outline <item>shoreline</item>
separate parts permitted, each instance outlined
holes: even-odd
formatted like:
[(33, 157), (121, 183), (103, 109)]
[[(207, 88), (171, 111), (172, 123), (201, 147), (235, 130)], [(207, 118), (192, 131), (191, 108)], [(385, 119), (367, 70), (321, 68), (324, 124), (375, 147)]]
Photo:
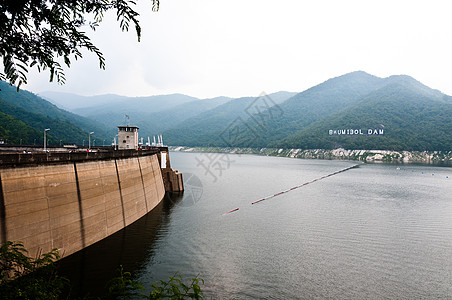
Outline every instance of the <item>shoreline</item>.
[(401, 151), (379, 150), (347, 150), (342, 148), (331, 150), (318, 149), (304, 150), (300, 149), (256, 148), (215, 147), (197, 147), (175, 146), (168, 146), (170, 151), (181, 152), (201, 152), (239, 154), (250, 154), (266, 156), (271, 156), (295, 158), (308, 159), (343, 160), (359, 161), (373, 163), (380, 163), (420, 164), (443, 165), (452, 166), (452, 151)]

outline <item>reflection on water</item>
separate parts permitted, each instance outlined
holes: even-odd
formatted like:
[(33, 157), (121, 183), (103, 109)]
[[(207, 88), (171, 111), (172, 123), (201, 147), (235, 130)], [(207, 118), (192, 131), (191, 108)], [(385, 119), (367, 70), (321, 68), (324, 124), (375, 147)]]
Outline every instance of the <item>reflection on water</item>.
[(129, 226), (110, 236), (101, 241), (63, 259), (59, 263), (59, 273), (71, 280), (72, 290), (71, 294), (75, 297), (82, 297), (87, 295), (96, 296), (101, 296), (105, 291), (105, 284), (116, 275), (119, 266), (123, 266), (124, 270), (134, 273), (138, 272), (145, 262), (149, 260), (154, 254), (154, 242), (167, 233), (166, 227), (170, 221), (170, 214), (172, 207), (182, 200), (183, 194), (175, 193), (171, 195), (167, 194), (162, 202), (149, 213)]
[[(186, 280), (199, 274), (206, 282), (203, 289), (208, 299), (313, 299), (409, 299), (452, 298), (452, 168), (420, 165), (363, 164), (359, 167), (316, 182), (251, 206), (254, 201), (351, 166), (356, 162), (308, 160), (242, 155), (231, 156), (231, 165), (214, 182), (204, 170), (196, 167), (196, 153), (171, 153), (172, 164), (185, 174), (193, 174), (183, 197), (168, 199), (145, 217), (119, 233), (63, 261), (66, 272), (74, 275), (76, 291), (91, 291), (98, 286), (102, 277), (102, 285), (111, 277), (116, 267), (121, 264), (146, 286), (161, 279), (165, 280), (178, 271)], [(241, 209), (227, 215), (222, 214), (236, 208)]]

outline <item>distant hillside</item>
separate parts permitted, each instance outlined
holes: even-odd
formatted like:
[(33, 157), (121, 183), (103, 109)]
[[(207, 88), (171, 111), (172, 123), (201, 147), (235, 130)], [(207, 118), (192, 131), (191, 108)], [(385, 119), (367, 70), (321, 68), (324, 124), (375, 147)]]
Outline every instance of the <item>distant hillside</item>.
[(234, 119), (240, 116), (246, 117), (245, 108), (255, 99), (252, 97), (245, 97), (243, 98), (234, 99), (228, 102), (190, 118), (178, 124), (177, 128), (168, 129), (164, 132), (165, 142), (171, 145), (177, 144), (184, 145), (196, 145), (194, 144), (209, 146), (212, 142), (212, 137), (217, 138), (220, 133), (219, 129), (234, 121)]
[(40, 135), (44, 127), (59, 128), (51, 131), (55, 140), (70, 137), (81, 139), (90, 131), (95, 131), (98, 139), (106, 139), (109, 143), (117, 130), (116, 126), (126, 122), (125, 114), (129, 115), (131, 124), (140, 126), (140, 136), (147, 137), (162, 133), (166, 144), (178, 146), (279, 148), (294, 149), (332, 149), (341, 147), (348, 149), (409, 150), (452, 151), (452, 97), (430, 88), (407, 75), (398, 75), (381, 78), (359, 71), (333, 78), (300, 93), (280, 92), (259, 97), (245, 97), (234, 99), (223, 97), (202, 100), (181, 94), (133, 98), (111, 95), (88, 97), (64, 95), (65, 99), (53, 99), (54, 103), (68, 104), (69, 99), (79, 99), (80, 103), (72, 105), (72, 109), (87, 117), (81, 117), (63, 110), (27, 91), (17, 94), (15, 89), (2, 82), (0, 86), (1, 115), (0, 134), (10, 140), (19, 135), (24, 137)]
[[(163, 95), (144, 97), (126, 97), (115, 95), (105, 95), (88, 97), (62, 93), (46, 92), (41, 94), (54, 103), (62, 107), (69, 107), (73, 112), (102, 123), (111, 131), (116, 130), (116, 126), (125, 124), (128, 121), (124, 115), (128, 115), (130, 119), (130, 123), (140, 127), (140, 135), (145, 137), (159, 134), (170, 129), (175, 129), (186, 120), (201, 114), (233, 100), (232, 98), (224, 97), (218, 97), (210, 99), (200, 99), (180, 94)], [(276, 103), (281, 103), (297, 93), (285, 92), (272, 93), (272, 100)]]
[[(124, 115), (128, 115), (130, 120), (131, 124), (143, 127), (139, 134), (145, 135), (156, 134), (154, 130), (150, 131), (162, 124), (154, 120), (158, 119), (154, 113), (171, 109), (177, 106), (196, 101), (200, 99), (180, 94), (164, 95), (144, 97), (129, 97), (114, 95), (104, 95), (87, 97), (69, 94), (47, 92), (42, 94), (55, 103), (64, 107), (71, 107), (71, 111), (88, 119), (97, 122), (106, 128), (110, 132), (117, 132), (117, 125), (125, 125), (128, 121)], [(69, 104), (73, 101), (79, 104)]]
[(64, 143), (77, 143), (82, 144), (84, 140), (88, 140), (88, 132), (94, 131), (93, 139), (108, 140), (109, 144), (114, 136), (115, 132), (108, 132), (103, 125), (91, 120), (76, 115), (60, 109), (54, 105), (30, 92), (22, 90), (18, 93), (16, 88), (4, 82), (0, 81), (0, 110), (3, 114), (0, 124), (1, 130), (1, 138), (8, 141), (8, 143), (20, 143), (27, 144), (42, 143), (43, 135), (42, 131), (46, 128), (51, 128), (48, 134), (50, 140), (53, 144)]
[[(249, 108), (257, 108), (253, 105), (258, 97), (244, 97), (242, 98), (237, 98), (185, 120), (172, 128), (164, 131), (165, 141), (170, 144), (198, 146), (202, 146), (215, 145), (220, 138), (220, 136), (227, 126), (232, 123), (238, 118), (245, 121), (249, 116)], [(268, 95), (269, 100), (268, 104), (272, 105), (284, 102), (296, 93), (287, 92), (280, 92)]]
[(151, 136), (159, 134), (168, 129), (177, 127), (182, 122), (190, 118), (230, 101), (232, 99), (224, 96), (211, 99), (197, 100), (175, 106), (175, 107), (158, 112), (143, 114), (139, 120), (137, 120), (136, 125), (140, 127), (140, 133), (144, 136)]
[(122, 101), (126, 101), (128, 97), (110, 94), (105, 95), (91, 96), (83, 96), (75, 94), (69, 93), (47, 91), (39, 93), (38, 96), (56, 105), (61, 108), (72, 112), (76, 109), (102, 105), (110, 103), (114, 103)]
[[(447, 97), (440, 97), (420, 89), (421, 86), (411, 86), (401, 81), (397, 83), (392, 83), (368, 95), (355, 105), (307, 127), (293, 135), (273, 144), (274, 146), (288, 148), (313, 149), (319, 148), (326, 149), (332, 149), (340, 147), (348, 149), (367, 149), (408, 150), (452, 150), (452, 104)], [(345, 130), (348, 129), (362, 129), (363, 134), (355, 135), (330, 135), (328, 130)], [(368, 134), (369, 129), (383, 130), (383, 135)]]
[(35, 129), (13, 116), (0, 112), (0, 140), (5, 143), (16, 144), (21, 144), (19, 143), (28, 144), (33, 144), (37, 138), (41, 145), (43, 141), (39, 139), (40, 134), (41, 135), (40, 131)]
[(285, 138), (290, 135), (317, 121), (337, 112), (356, 103), (364, 96), (380, 87), (384, 84), (382, 79), (361, 71), (357, 71), (334, 78), (328, 80), (322, 83), (292, 97), (280, 105), (282, 112), (282, 116), (268, 118), (265, 127), (256, 125), (253, 119), (248, 120), (246, 126), (255, 131), (257, 137), (249, 140), (245, 139), (239, 146), (244, 147), (251, 146), (255, 147), (266, 146)]
[[(165, 132), (166, 141), (177, 145), (200, 146), (228, 146), (251, 147), (264, 147), (268, 144), (282, 139), (323, 117), (327, 116), (356, 102), (363, 96), (381, 86), (381, 79), (363, 72), (354, 72), (340, 77), (334, 78), (301, 93), (289, 95), (284, 101), (277, 103), (277, 108), (281, 113), (276, 115), (263, 107), (258, 108), (263, 112), (251, 119), (245, 110), (254, 98), (235, 106), (235, 110), (230, 110), (225, 107), (220, 107), (216, 110), (186, 121), (180, 128)], [(230, 128), (231, 124), (236, 127), (242, 137), (231, 145), (221, 135)], [(229, 120), (221, 119), (215, 120), (216, 115), (224, 115), (227, 112)], [(230, 123), (237, 117), (241, 118), (238, 124)], [(206, 122), (200, 123), (199, 118), (206, 118)], [(260, 124), (259, 119), (264, 119), (265, 124)], [(273, 94), (269, 94), (270, 99), (276, 98)], [(216, 124), (213, 128), (209, 128), (212, 124)], [(197, 127), (209, 129), (201, 129)]]
[[(233, 110), (224, 105), (184, 121), (178, 129), (169, 130), (164, 133), (166, 141), (172, 145), (197, 146), (269, 147), (307, 149), (330, 149), (339, 147), (355, 149), (420, 150), (452, 150), (452, 98), (428, 87), (408, 76), (404, 75), (381, 78), (359, 71), (330, 79), (290, 98), (276, 107), (264, 109), (260, 112), (250, 116), (243, 113), (250, 99), (242, 99), (242, 103)], [(360, 132), (364, 134), (354, 135), (347, 133), (346, 129)], [(368, 134), (369, 129), (376, 129), (378, 134)], [(233, 138), (225, 139), (224, 134), (237, 135)], [(240, 122), (233, 123), (236, 118), (240, 118)]]
[[(83, 116), (94, 117), (102, 116), (103, 113), (122, 114), (128, 114), (132, 115), (136, 113), (146, 112), (147, 113), (155, 112), (165, 110), (181, 104), (197, 100), (200, 99), (181, 94), (171, 94), (169, 95), (162, 95), (143, 97), (124, 97), (119, 101), (109, 101), (104, 104), (91, 106), (84, 108), (74, 109), (73, 112)], [(91, 97), (93, 104), (96, 104), (95, 100), (100, 96)], [(105, 98), (115, 96), (111, 95), (109, 96), (104, 96)]]

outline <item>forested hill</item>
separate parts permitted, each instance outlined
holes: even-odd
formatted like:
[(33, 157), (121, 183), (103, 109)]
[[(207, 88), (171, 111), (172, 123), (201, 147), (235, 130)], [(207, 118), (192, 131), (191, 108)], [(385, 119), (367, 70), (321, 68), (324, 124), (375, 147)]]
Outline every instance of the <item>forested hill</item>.
[[(355, 105), (336, 113), (325, 119), (319, 120), (294, 134), (280, 141), (274, 142), (272, 146), (287, 148), (316, 149), (331, 149), (335, 148), (358, 149), (412, 150), (422, 151), (427, 150), (452, 150), (452, 103), (447, 96), (439, 98), (427, 96), (414, 88), (395, 82), (368, 95)], [(361, 129), (360, 134), (346, 134), (352, 129)], [(339, 134), (339, 130), (343, 133), (345, 129), (346, 135)], [(369, 130), (373, 131), (369, 135)]]
[[(50, 138), (58, 141), (80, 143), (87, 138), (89, 132), (94, 130), (97, 139), (110, 143), (117, 130), (116, 126), (124, 122), (124, 114), (128, 114), (132, 125), (140, 126), (140, 136), (146, 137), (162, 133), (166, 144), (177, 146), (197, 146), (310, 149), (361, 149), (433, 151), (437, 150), (452, 151), (452, 97), (426, 86), (409, 76), (401, 75), (380, 78), (361, 71), (357, 71), (327, 80), (301, 93), (280, 92), (256, 97), (199, 99), (179, 94), (132, 98), (113, 95), (96, 96), (88, 99), (100, 99), (100, 101), (83, 101), (83, 108), (73, 109), (87, 116), (82, 117), (61, 109), (31, 93), (24, 91), (17, 93), (15, 88), (0, 81), (0, 138), (17, 143), (22, 139), (22, 143), (42, 142), (42, 129), (51, 127)], [(68, 99), (52, 99), (57, 103), (67, 103), (73, 96), (57, 94)], [(110, 98), (112, 103), (104, 104)]]
[(50, 144), (69, 143), (83, 144), (83, 140), (88, 140), (88, 132), (94, 131), (95, 133), (91, 138), (100, 140), (107, 139), (109, 144), (116, 132), (108, 132), (103, 125), (94, 121), (68, 112), (63, 110), (30, 92), (23, 90), (17, 91), (16, 87), (10, 86), (7, 82), (0, 81), (0, 139), (11, 144), (43, 144), (43, 131), (46, 127), (51, 129), (48, 133)]
[[(90, 119), (98, 121), (105, 125), (111, 131), (117, 130), (117, 126), (126, 122), (125, 114), (130, 118), (130, 123), (140, 128), (139, 134), (147, 139), (147, 137), (159, 134), (168, 130), (183, 128), (186, 120), (193, 118), (193, 120), (202, 119), (206, 111), (211, 111), (211, 115), (206, 117), (213, 119), (220, 116), (217, 113), (227, 118), (234, 118), (247, 107), (240, 105), (240, 100), (222, 96), (213, 98), (201, 99), (181, 94), (159, 95), (143, 97), (129, 97), (114, 95), (82, 96), (71, 94), (49, 92), (41, 93), (53, 103), (66, 107), (74, 113), (79, 114)], [(276, 93), (271, 94), (272, 102), (280, 104), (297, 93), (281, 91)], [(183, 138), (188, 140), (197, 138), (205, 135), (204, 129), (209, 132), (210, 128), (204, 127), (198, 132), (192, 131)], [(237, 104), (239, 105), (236, 109), (229, 109)], [(250, 99), (255, 99), (255, 97), (247, 97)]]
[[(203, 146), (255, 147), (260, 148), (271, 147), (305, 149), (330, 149), (342, 147), (349, 149), (416, 150), (452, 150), (452, 98), (428, 87), (406, 75), (391, 76), (387, 78), (381, 78), (359, 71), (328, 80), (294, 96), (280, 104), (261, 111), (253, 115), (244, 113), (250, 111), (249, 106), (254, 101), (247, 99), (239, 99), (235, 101), (242, 101), (242, 108), (233, 117), (226, 108), (222, 115), (218, 111), (220, 107), (184, 121), (184, 126), (165, 132), (166, 141), (172, 145)], [(228, 114), (229, 118), (225, 119), (223, 114)]]

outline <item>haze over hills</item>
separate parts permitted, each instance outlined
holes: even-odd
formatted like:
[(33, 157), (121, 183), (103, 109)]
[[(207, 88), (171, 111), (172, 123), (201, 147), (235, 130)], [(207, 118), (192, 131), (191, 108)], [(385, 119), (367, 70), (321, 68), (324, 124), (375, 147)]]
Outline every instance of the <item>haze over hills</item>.
[[(117, 125), (123, 125), (128, 121), (124, 115), (129, 115), (131, 124), (140, 126), (140, 136), (150, 136), (158, 134), (169, 128), (176, 127), (185, 120), (233, 100), (227, 97), (220, 97), (202, 100), (189, 96), (178, 94), (134, 98), (115, 95), (105, 95), (88, 97), (64, 93), (55, 93), (51, 92), (43, 93), (49, 100), (45, 100), (34, 94), (24, 90), (17, 93), (15, 88), (1, 81), (0, 103), (2, 107), (0, 118), (0, 139), (13, 143), (29, 144), (34, 143), (42, 143), (42, 129), (47, 128), (52, 128), (48, 134), (49, 140), (54, 142), (83, 144), (87, 139), (88, 132), (95, 131), (93, 139), (101, 140), (106, 144), (110, 144), (117, 132)], [(280, 92), (274, 94), (275, 100), (282, 102), (296, 93)], [(77, 111), (90, 116), (85, 117), (66, 111), (51, 103), (57, 103), (62, 106), (71, 107), (73, 111)]]
[[(235, 115), (246, 119), (236, 124), (220, 119), (212, 119), (212, 111), (186, 120), (181, 127), (164, 132), (167, 143), (175, 145), (204, 146), (256, 147), (257, 148), (272, 147), (310, 149), (330, 149), (340, 147), (351, 149), (424, 150), (452, 150), (452, 104), (451, 97), (429, 88), (409, 76), (404, 75), (381, 78), (359, 71), (330, 79), (292, 97), (278, 106), (281, 115), (275, 116), (270, 108), (254, 115)], [(368, 134), (369, 129), (383, 130), (381, 135)], [(361, 130), (362, 134), (349, 134), (350, 130)], [(214, 129), (211, 124), (216, 124)]]
[(101, 140), (106, 139), (110, 142), (111, 135), (103, 125), (94, 121), (74, 114), (58, 108), (58, 107), (28, 91), (22, 90), (18, 93), (16, 89), (5, 82), (0, 81), (0, 112), (2, 112), (2, 117), (0, 123), (0, 138), (11, 143), (36, 144), (42, 144), (43, 135), (42, 131), (46, 128), (52, 128), (48, 133), (50, 141), (55, 144), (62, 143), (75, 143), (82, 144), (84, 140), (88, 140), (88, 132), (94, 131), (93, 139)]
[(69, 93), (46, 91), (47, 92), (42, 92), (36, 95), (56, 105), (61, 108), (74, 113), (74, 110), (92, 106), (95, 105), (99, 105), (110, 104), (118, 102), (127, 100), (128, 97), (111, 94), (102, 95), (94, 96), (83, 96), (75, 94)]
[[(452, 97), (426, 86), (407, 75), (398, 75), (381, 78), (360, 71), (333, 78), (300, 93), (280, 92), (256, 97), (199, 99), (179, 94), (132, 98), (113, 95), (93, 96), (73, 110), (86, 115), (81, 117), (60, 109), (44, 100), (36, 100), (36, 95), (23, 91), (19, 100), (10, 95), (8, 105), (4, 105), (0, 133), (6, 135), (7, 126), (2, 125), (23, 121), (29, 133), (37, 130), (50, 120), (35, 122), (29, 120), (37, 117), (24, 116), (31, 113), (70, 123), (87, 131), (101, 123), (105, 130), (95, 129), (112, 139), (117, 131), (117, 126), (126, 123), (125, 114), (130, 115), (130, 124), (140, 126), (140, 136), (145, 137), (163, 133), (165, 144), (180, 146), (202, 146), (270, 148), (329, 149), (341, 147), (349, 149), (410, 150), (452, 150)], [(72, 97), (65, 94), (66, 100), (52, 99), (56, 103), (62, 103)], [(105, 103), (110, 96), (111, 102)], [(11, 105), (19, 107), (13, 109)]]
[[(180, 94), (163, 95), (144, 97), (126, 97), (114, 95), (107, 95), (87, 97), (67, 94), (51, 93), (42, 93), (54, 103), (67, 103), (67, 99), (83, 99), (84, 103), (82, 108), (72, 108), (73, 112), (102, 123), (111, 131), (117, 130), (117, 125), (125, 125), (128, 121), (124, 115), (129, 115), (131, 124), (140, 127), (140, 135), (145, 137), (159, 134), (168, 129), (177, 127), (184, 121), (189, 118), (196, 116), (226, 103), (234, 99), (227, 97), (218, 97), (210, 99), (200, 99)], [(283, 91), (272, 94), (272, 98), (275, 103), (281, 103), (297, 93)], [(112, 103), (106, 102), (109, 97), (112, 97)]]

